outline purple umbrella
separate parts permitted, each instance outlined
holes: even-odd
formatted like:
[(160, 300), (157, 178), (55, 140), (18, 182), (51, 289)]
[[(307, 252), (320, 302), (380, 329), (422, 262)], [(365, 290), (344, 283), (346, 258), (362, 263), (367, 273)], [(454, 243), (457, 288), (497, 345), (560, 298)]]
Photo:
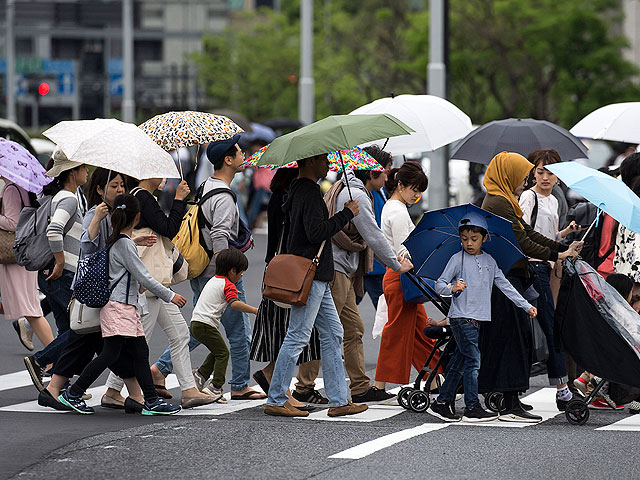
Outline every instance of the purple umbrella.
[(22, 146), (15, 142), (0, 137), (0, 175), (28, 191), (35, 193), (41, 193), (44, 185), (50, 183), (53, 179), (45, 176), (46, 171), (39, 161)]

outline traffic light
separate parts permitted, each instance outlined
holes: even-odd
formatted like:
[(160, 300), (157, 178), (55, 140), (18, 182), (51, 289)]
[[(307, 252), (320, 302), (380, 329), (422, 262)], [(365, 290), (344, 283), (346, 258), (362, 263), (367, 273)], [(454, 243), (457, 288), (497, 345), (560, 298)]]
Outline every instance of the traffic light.
[(25, 77), (27, 84), (27, 93), (36, 98), (47, 96), (51, 96), (56, 91), (57, 85), (57, 78), (50, 74), (44, 74), (40, 73), (38, 74), (30, 74)]
[(38, 94), (42, 96), (43, 96), (47, 95), (50, 91), (50, 87), (48, 83), (46, 82), (42, 82), (38, 87)]

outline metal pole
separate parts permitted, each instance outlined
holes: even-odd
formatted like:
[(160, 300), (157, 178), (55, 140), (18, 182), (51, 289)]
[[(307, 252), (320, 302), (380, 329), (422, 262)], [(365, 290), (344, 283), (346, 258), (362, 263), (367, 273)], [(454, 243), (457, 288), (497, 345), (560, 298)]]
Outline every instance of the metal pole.
[(123, 90), (122, 113), (122, 118), (124, 122), (135, 123), (134, 76), (134, 59), (133, 36), (133, 15), (132, 0), (123, 0), (122, 4), (123, 8), (122, 28), (123, 38)]
[(301, 0), (301, 44), (300, 59), (301, 67), (298, 104), (299, 116), (300, 120), (304, 125), (312, 123), (315, 119), (314, 85), (313, 72), (313, 0)]
[[(446, 46), (445, 29), (448, 6), (447, 0), (430, 0), (429, 5), (430, 28), (429, 35), (429, 61), (427, 69), (428, 93), (443, 98), (447, 98), (447, 74), (445, 61), (446, 57)], [(429, 188), (428, 197), (430, 210), (448, 207), (449, 187), (449, 178), (447, 152), (445, 147), (429, 153), (431, 159)]]
[(7, 102), (7, 106), (6, 115), (9, 120), (15, 122), (17, 121), (16, 110), (15, 85), (15, 38), (14, 33), (15, 11), (15, 0), (7, 0), (6, 11), (6, 23), (5, 27), (6, 39), (6, 86), (7, 90), (6, 94)]

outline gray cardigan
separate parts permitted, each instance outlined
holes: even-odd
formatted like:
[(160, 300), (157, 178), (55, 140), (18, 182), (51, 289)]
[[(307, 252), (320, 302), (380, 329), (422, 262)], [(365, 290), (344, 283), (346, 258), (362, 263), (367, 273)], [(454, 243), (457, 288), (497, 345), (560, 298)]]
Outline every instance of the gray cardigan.
[[(352, 197), (359, 202), (360, 213), (351, 220), (356, 228), (367, 244), (372, 250), (376, 259), (382, 264), (391, 268), (395, 271), (401, 270), (401, 266), (388, 241), (376, 221), (372, 206), (372, 200), (362, 181), (356, 178), (353, 171), (348, 170), (342, 180), (345, 186), (337, 196), (336, 211), (340, 211), (345, 203), (350, 200), (349, 191), (346, 186), (346, 181), (348, 181)], [(356, 272), (359, 266), (360, 252), (352, 252), (344, 250), (334, 244), (333, 249), (334, 269), (349, 276)]]
[(138, 300), (139, 286), (141, 285), (166, 302), (170, 302), (174, 296), (174, 292), (165, 287), (151, 276), (139, 256), (136, 244), (129, 238), (119, 238), (112, 246), (109, 252), (109, 284), (112, 289), (110, 300), (135, 306), (139, 308)]
[(108, 215), (100, 222), (98, 234), (93, 240), (90, 239), (88, 229), (95, 215), (96, 206), (92, 206), (87, 212), (84, 217), (82, 224), (82, 233), (80, 238), (81, 248), (81, 257), (96, 252), (106, 246), (106, 241), (112, 233), (111, 216)]

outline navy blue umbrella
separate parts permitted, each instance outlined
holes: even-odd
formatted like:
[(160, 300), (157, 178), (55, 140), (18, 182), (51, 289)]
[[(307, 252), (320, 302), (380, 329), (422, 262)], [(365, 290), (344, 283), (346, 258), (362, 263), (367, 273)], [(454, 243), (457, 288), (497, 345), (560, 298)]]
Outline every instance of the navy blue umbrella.
[(425, 213), (421, 220), (413, 231), (404, 242), (411, 255), (416, 275), (423, 278), (438, 279), (450, 258), (462, 249), (458, 229), (458, 222), (469, 213), (475, 213), (486, 219), (489, 232), (489, 240), (483, 244), (483, 250), (491, 255), (495, 260), (499, 268), (506, 274), (515, 263), (524, 256), (514, 235), (511, 222), (471, 204), (467, 204)]

